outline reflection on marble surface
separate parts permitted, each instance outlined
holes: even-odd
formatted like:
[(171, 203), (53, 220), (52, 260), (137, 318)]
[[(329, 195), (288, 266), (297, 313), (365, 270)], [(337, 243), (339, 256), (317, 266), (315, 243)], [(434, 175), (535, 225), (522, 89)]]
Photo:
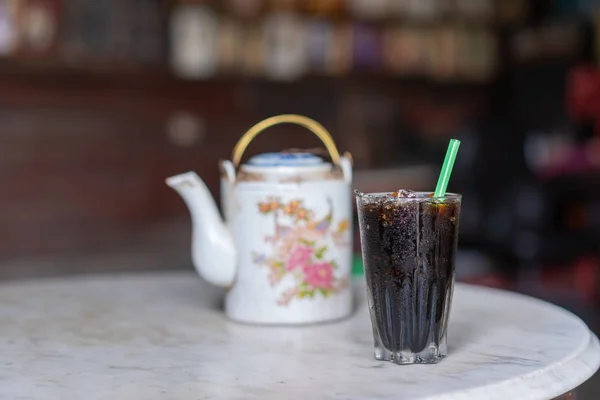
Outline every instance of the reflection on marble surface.
[(438, 365), (399, 366), (374, 360), (371, 328), (362, 298), (354, 317), (337, 323), (299, 327), (271, 327), (242, 325), (227, 320), (221, 310), (221, 292), (204, 284), (191, 273), (139, 273), (10, 283), (0, 286), (0, 350), (3, 356), (0, 365), (0, 398), (89, 399), (178, 398), (250, 398), (273, 399), (285, 398), (456, 399), (535, 399), (556, 397), (578, 386), (596, 371), (600, 362), (600, 352), (597, 339), (578, 318), (563, 310), (539, 301), (502, 292), (462, 285), (457, 286), (449, 331), (449, 356)]

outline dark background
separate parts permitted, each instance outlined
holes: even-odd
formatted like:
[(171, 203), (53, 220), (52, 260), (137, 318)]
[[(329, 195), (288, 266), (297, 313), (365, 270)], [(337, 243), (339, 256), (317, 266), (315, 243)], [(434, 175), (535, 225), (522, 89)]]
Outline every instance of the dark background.
[[(228, 158), (237, 140), (249, 127), (266, 117), (283, 113), (304, 114), (327, 126), (341, 151), (349, 151), (355, 159), (356, 187), (366, 192), (398, 189), (433, 190), (449, 138), (460, 138), (462, 145), (449, 190), (464, 194), (458, 279), (523, 292), (560, 304), (582, 316), (594, 330), (600, 330), (598, 290), (600, 219), (600, 144), (596, 127), (600, 112), (600, 90), (596, 90), (600, 1), (445, 0), (307, 1), (286, 0), (208, 1), (111, 0), (0, 0), (0, 278), (9, 279), (115, 270), (192, 269), (189, 258), (190, 225), (183, 201), (163, 183), (166, 177), (190, 170), (198, 171), (218, 198), (218, 160)], [(293, 126), (282, 126), (260, 136), (250, 147), (249, 153), (320, 146), (315, 137)], [(574, 76), (583, 79), (584, 94), (575, 89)]]

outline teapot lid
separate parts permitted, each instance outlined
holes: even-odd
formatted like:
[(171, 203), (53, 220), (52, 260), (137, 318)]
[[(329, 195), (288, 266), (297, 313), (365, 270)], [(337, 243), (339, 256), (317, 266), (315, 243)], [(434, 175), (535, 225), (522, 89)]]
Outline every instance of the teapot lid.
[(248, 166), (259, 167), (309, 167), (322, 166), (326, 164), (322, 158), (313, 154), (300, 152), (296, 153), (282, 152), (276, 153), (266, 153), (257, 155), (250, 158), (247, 164)]

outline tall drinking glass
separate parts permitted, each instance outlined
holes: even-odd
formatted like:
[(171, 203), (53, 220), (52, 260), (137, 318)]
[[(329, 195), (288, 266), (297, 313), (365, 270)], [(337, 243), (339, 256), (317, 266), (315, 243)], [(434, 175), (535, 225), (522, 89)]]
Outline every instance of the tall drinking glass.
[(461, 195), (449, 193), (442, 197), (437, 198), (428, 193), (405, 191), (386, 193), (364, 194), (356, 191), (363, 260), (367, 285), (367, 296), (374, 337), (375, 359), (391, 361), (398, 364), (437, 363), (447, 355), (447, 329), (455, 277), (455, 257), (457, 248)]

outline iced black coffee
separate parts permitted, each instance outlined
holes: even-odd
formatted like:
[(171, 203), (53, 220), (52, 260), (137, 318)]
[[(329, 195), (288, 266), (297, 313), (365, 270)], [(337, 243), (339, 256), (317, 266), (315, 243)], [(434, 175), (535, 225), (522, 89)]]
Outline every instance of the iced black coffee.
[(430, 193), (399, 191), (387, 194), (368, 194), (356, 193), (357, 200), (362, 251), (368, 295), (368, 302), (373, 329), (376, 359), (392, 361), (399, 364), (436, 363), (447, 355), (446, 335), (453, 291), (461, 199), (460, 195), (450, 194), (437, 198)]

